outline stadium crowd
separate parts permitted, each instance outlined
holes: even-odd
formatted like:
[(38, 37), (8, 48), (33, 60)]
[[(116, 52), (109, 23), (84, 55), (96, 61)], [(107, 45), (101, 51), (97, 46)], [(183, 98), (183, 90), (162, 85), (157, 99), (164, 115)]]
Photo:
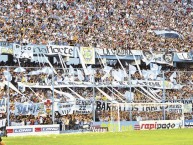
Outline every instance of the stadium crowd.
[[(17, 43), (38, 44), (47, 44), (70, 45), (92, 46), (100, 48), (125, 49), (134, 49), (147, 50), (151, 49), (157, 51), (164, 51), (168, 50), (173, 51), (191, 51), (193, 45), (192, 40), (193, 35), (192, 30), (193, 25), (192, 18), (193, 18), (192, 3), (190, 0), (157, 0), (153, 1), (147, 0), (95, 0), (69, 0), (65, 1), (59, 0), (54, 1), (46, 0), (22, 0), (18, 1), (12, 0), (8, 1), (2, 0), (0, 2), (0, 40)], [(152, 32), (155, 30), (167, 30), (175, 30), (182, 35), (184, 39), (161, 39)]]
[[(125, 49), (134, 50), (138, 49), (143, 50), (164, 51), (189, 52), (193, 52), (193, 6), (191, 1), (179, 0), (106, 0), (69, 0), (65, 1), (59, 0), (44, 0), (40, 1), (32, 0), (8, 0), (0, 0), (0, 41), (6, 41), (11, 43), (28, 44), (49, 44), (64, 45), (91, 46), (100, 48)], [(47, 99), (52, 99), (52, 94), (51, 90), (47, 88), (43, 89), (34, 89), (34, 91), (26, 87), (24, 90), (19, 89), (24, 94), (22, 95), (10, 89), (10, 125), (26, 125), (53, 124), (52, 119), (50, 114), (41, 116), (27, 115), (14, 115), (14, 103), (17, 102), (21, 103), (28, 102), (38, 103)], [(193, 72), (178, 68), (170, 68), (165, 71), (165, 80), (169, 80), (172, 73), (176, 71), (177, 75), (175, 79), (176, 83), (184, 85), (181, 90), (173, 89), (164, 90), (160, 89), (157, 95), (162, 97), (165, 92), (165, 101), (186, 100), (193, 100)], [(12, 84), (18, 88), (18, 82), (36, 84), (44, 86), (52, 84), (52, 73), (40, 72), (33, 74), (29, 72), (40, 70), (37, 66), (44, 67), (48, 66), (48, 64), (41, 65), (37, 63), (21, 63), (21, 67), (28, 67), (24, 72), (13, 72), (19, 64), (18, 62), (8, 69), (12, 76)], [(70, 71), (64, 72), (59, 63), (53, 65), (57, 73), (53, 76), (54, 80), (54, 85), (69, 84), (74, 84), (74, 82), (90, 82), (91, 78), (99, 84), (105, 83), (110, 85), (115, 80), (111, 71), (104, 81), (102, 77), (106, 74), (100, 67), (96, 67), (95, 74), (88, 76), (82, 71), (84, 79), (80, 81), (77, 74), (71, 74)], [(83, 128), (84, 125), (92, 125), (93, 119), (91, 114), (76, 114), (61, 116), (57, 111), (55, 114), (55, 122), (61, 125), (62, 130), (66, 130)], [(163, 112), (159, 111), (155, 112), (139, 112), (133, 111), (130, 119), (129, 112), (121, 112), (121, 121), (136, 120), (148, 120), (163, 119)], [(137, 90), (131, 89), (134, 94), (133, 100), (129, 100), (126, 96), (118, 97), (110, 90), (103, 88), (101, 89), (115, 100), (138, 103), (139, 102), (152, 102), (143, 93), (140, 88)], [(78, 88), (71, 88), (86, 99), (93, 99), (107, 101), (107, 97), (99, 91), (95, 89), (95, 99), (93, 96), (93, 88)], [(154, 30), (174, 30), (183, 36), (183, 38), (173, 39), (167, 39), (161, 38), (155, 35)], [(98, 121), (104, 121), (117, 120), (117, 112), (103, 111), (96, 111)], [(0, 77), (0, 83), (6, 80), (3, 72), (7, 70), (6, 66), (11, 65), (0, 61)], [(180, 113), (172, 113), (166, 112), (166, 119), (180, 119)], [(7, 93), (8, 89), (5, 87), (1, 87), (0, 94), (0, 99), (7, 98)], [(131, 75), (131, 79), (136, 80), (145, 79), (138, 71)], [(55, 92), (53, 97), (61, 102), (67, 102), (66, 98)], [(117, 88), (122, 95), (130, 89), (124, 86), (124, 88)], [(193, 119), (193, 113), (185, 113), (185, 119)], [(62, 88), (63, 92), (71, 93), (68, 89)], [(72, 66), (77, 70), (81, 66)], [(111, 66), (116, 69), (121, 69), (121, 67)], [(127, 74), (129, 71), (126, 65), (125, 66)], [(123, 79), (129, 82), (129, 77)], [(6, 112), (1, 118), (6, 118)], [(149, 78), (147, 80), (155, 80)], [(77, 96), (72, 93), (73, 96)]]
[[(22, 103), (27, 102), (39, 103), (43, 101), (43, 100), (52, 99), (52, 93), (51, 89), (47, 88), (37, 88), (32, 91), (31, 89), (25, 87), (25, 90), (19, 89), (23, 93), (20, 94), (11, 89), (9, 94), (10, 96), (10, 125), (29, 125), (48, 124), (52, 124), (52, 120), (51, 115), (21, 115), (15, 115), (15, 107), (14, 103), (18, 102)], [(175, 89), (165, 89), (165, 102), (177, 102), (190, 101), (193, 99), (192, 84), (193, 79), (191, 71), (179, 71), (180, 69), (179, 67), (178, 69), (176, 78), (176, 82), (184, 86), (181, 90)], [(81, 114), (68, 115), (63, 116), (57, 112), (55, 114), (55, 123), (59, 123), (61, 125), (61, 129), (65, 130), (74, 129), (81, 129), (85, 125), (91, 125), (93, 121), (92, 114), (85, 115)], [(115, 100), (119, 102), (128, 102), (139, 103), (154, 102), (149, 98), (148, 98), (140, 88), (135, 89), (131, 87), (131, 91), (135, 94), (132, 99), (127, 99), (126, 92), (130, 91), (129, 87), (113, 87), (117, 90), (123, 95), (120, 95), (112, 89), (102, 88), (102, 90)], [(19, 81), (20, 82), (30, 84), (38, 83), (43, 85), (47, 84), (41, 80), (42, 76), (52, 80), (52, 76), (46, 73), (41, 72), (40, 74), (32, 75), (28, 75), (30, 71), (37, 70), (37, 68), (26, 68), (26, 72), (14, 72), (16, 67), (10, 67), (9, 70), (12, 75), (12, 83), (17, 87)], [(132, 111), (132, 119), (130, 116), (129, 111), (121, 111), (120, 114), (121, 121), (125, 121), (134, 120), (132, 121), (163, 119), (163, 112), (161, 111), (140, 112)], [(95, 98), (93, 98), (93, 88), (86, 87), (82, 88), (76, 87), (75, 86), (74, 91), (79, 94), (86, 99), (94, 99), (97, 101), (110, 102), (104, 94), (97, 90), (95, 90)], [(117, 121), (117, 111), (112, 112), (108, 110), (96, 110), (96, 121), (109, 121), (113, 118), (113, 121)], [(181, 114), (179, 112), (175, 112), (171, 113), (166, 111), (166, 119), (179, 119)], [(68, 101), (62, 94), (54, 93), (54, 98), (59, 100), (59, 102), (64, 103)], [(7, 98), (7, 87), (1, 88), (0, 99)], [(1, 67), (0, 72), (0, 79), (2, 83), (6, 78), (4, 75), (4, 71), (8, 68), (4, 67)], [(63, 74), (63, 70), (56, 68), (57, 72), (62, 73), (54, 76), (55, 85), (58, 85), (58, 79), (56, 78)], [(74, 97), (78, 99), (77, 95), (72, 92), (66, 88), (61, 88), (60, 90), (67, 93), (71, 93)], [(137, 72), (133, 74), (131, 79), (135, 80), (138, 79), (143, 79), (143, 77), (139, 77), (139, 73)], [(185, 113), (185, 119), (193, 119), (193, 113)], [(158, 96), (163, 97), (163, 90), (159, 89), (157, 93)], [(172, 73), (168, 71), (170, 73), (165, 73), (165, 77), (168, 81)], [(100, 84), (104, 83), (101, 79), (103, 72), (101, 72), (99, 79)], [(30, 81), (34, 75), (34, 79), (39, 79), (36, 81)], [(99, 76), (94, 75), (95, 79)], [(96, 70), (95, 74), (99, 73)], [(63, 79), (61, 82), (64, 82), (64, 77)], [(116, 81), (113, 78), (112, 81)], [(78, 75), (73, 75), (76, 77)], [(114, 77), (110, 75), (110, 77)], [(3, 115), (6, 116), (6, 114)]]

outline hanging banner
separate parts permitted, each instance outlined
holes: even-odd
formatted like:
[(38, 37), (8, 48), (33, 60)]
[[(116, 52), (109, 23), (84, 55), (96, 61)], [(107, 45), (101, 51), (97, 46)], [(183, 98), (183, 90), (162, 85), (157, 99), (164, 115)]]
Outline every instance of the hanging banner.
[(108, 110), (108, 112), (111, 108), (111, 102), (103, 101), (96, 101), (96, 110), (103, 111)]
[(155, 62), (153, 63), (163, 64), (167, 64), (173, 66), (173, 55), (172, 53), (158, 52), (143, 51), (142, 53), (143, 59), (142, 59), (146, 64), (147, 65), (150, 63)]
[(107, 56), (111, 55), (115, 56), (114, 55), (122, 56), (126, 56), (134, 54), (135, 55), (141, 55), (141, 50), (130, 50), (130, 51), (127, 49), (110, 49), (112, 48), (108, 49), (95, 48), (95, 51), (100, 55), (107, 55)]
[(88, 114), (92, 113), (92, 109), (93, 109), (92, 105), (92, 101), (90, 100), (81, 100), (77, 99), (75, 105), (73, 109), (74, 111), (74, 113), (81, 114)]
[(131, 80), (131, 84), (133, 85), (140, 86), (147, 86), (151, 88), (156, 88), (161, 89), (165, 88), (166, 89), (178, 89), (182, 87), (183, 86), (175, 85), (171, 82), (169, 81), (163, 81), (165, 82), (161, 81), (154, 81), (146, 80), (148, 81), (144, 80)]
[(76, 103), (59, 103), (57, 104), (58, 108), (58, 112), (62, 115), (73, 114), (73, 108), (75, 104)]
[(82, 62), (83, 60), (85, 64), (95, 64), (95, 51), (93, 47), (80, 47), (80, 54), (81, 54), (83, 58)]
[(191, 53), (185, 52), (181, 53), (176, 53), (176, 54), (180, 60), (192, 60), (192, 56), (189, 54)]
[(73, 57), (74, 55), (74, 54), (76, 47), (72, 46), (67, 46), (53, 45), (48, 45), (46, 46), (47, 48), (48, 54), (46, 55), (53, 55), (60, 54), (64, 56), (69, 56)]
[(44, 110), (44, 103), (20, 103), (16, 102), (15, 105), (15, 115), (36, 115), (36, 116), (40, 114), (44, 114), (45, 110), (44, 112), (45, 108)]
[[(175, 105), (167, 104), (162, 105), (164, 104), (157, 105), (159, 104), (139, 104), (141, 103), (135, 104), (125, 104), (123, 103), (119, 105), (120, 112), (121, 111), (142, 111), (144, 112), (161, 111), (164, 109), (167, 111), (172, 112), (182, 112), (182, 104), (173, 104)], [(113, 103), (105, 101), (96, 101), (96, 108), (94, 108), (98, 111), (108, 111), (112, 109), (112, 110), (117, 109)]]
[(46, 45), (33, 45), (33, 54), (37, 55), (42, 54), (47, 54), (48, 53)]
[(13, 46), (14, 52), (14, 57), (17, 58), (25, 58), (32, 59), (33, 57), (33, 45), (30, 45), (22, 46), (18, 44), (14, 44)]
[(0, 113), (5, 113), (6, 111), (6, 99), (4, 98), (2, 99), (0, 99)]

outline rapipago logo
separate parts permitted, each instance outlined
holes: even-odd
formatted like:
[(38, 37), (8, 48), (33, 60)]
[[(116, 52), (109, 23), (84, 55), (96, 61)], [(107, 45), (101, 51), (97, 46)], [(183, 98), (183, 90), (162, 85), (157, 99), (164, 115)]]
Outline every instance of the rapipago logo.
[(175, 128), (176, 125), (173, 123), (166, 123), (168, 124), (164, 123), (159, 123), (155, 122), (155, 124), (143, 124), (141, 125), (141, 129), (147, 129), (145, 130), (149, 129), (147, 130), (156, 129), (171, 129)]
[(59, 131), (59, 127), (42, 127), (42, 131)]
[(17, 128), (19, 129), (14, 129), (14, 133), (22, 133), (33, 132), (33, 128)]

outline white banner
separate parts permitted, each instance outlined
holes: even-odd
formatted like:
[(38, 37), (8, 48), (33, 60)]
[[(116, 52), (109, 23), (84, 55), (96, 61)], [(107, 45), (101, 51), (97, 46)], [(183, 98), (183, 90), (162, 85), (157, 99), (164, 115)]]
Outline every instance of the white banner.
[(2, 99), (0, 99), (0, 113), (5, 113), (6, 111), (6, 99), (4, 98)]
[(182, 121), (183, 120), (155, 120), (153, 121), (139, 121), (140, 129), (141, 130), (150, 130), (165, 129), (174, 129), (181, 128), (183, 124)]
[(169, 89), (180, 89), (180, 87), (181, 87), (183, 86), (175, 85), (171, 82), (169, 81), (163, 81), (165, 82), (161, 81), (152, 81), (146, 80), (148, 81), (144, 80), (131, 80), (132, 85), (145, 86), (147, 86), (151, 88), (164, 89), (162, 88)]
[(53, 45), (47, 45), (48, 54), (51, 55), (60, 54), (64, 56), (72, 56), (70, 57), (74, 56), (74, 54), (76, 47), (72, 46), (67, 46)]
[(45, 110), (44, 107), (44, 103), (20, 103), (16, 102), (15, 105), (15, 115), (22, 115), (20, 114), (25, 115), (33, 115), (44, 114)]
[[(166, 111), (172, 112), (176, 111), (174, 112), (180, 112), (178, 113), (182, 112), (182, 105), (178, 104), (173, 104), (175, 105), (168, 104), (168, 105), (166, 104), (162, 105), (164, 104), (157, 105), (159, 104), (143, 104), (137, 103), (139, 104), (120, 104), (119, 106), (120, 111), (132, 111), (147, 112), (158, 111), (162, 111), (164, 109)], [(104, 111), (105, 110), (111, 110), (111, 102), (103, 101), (96, 101), (96, 110)]]
[(58, 112), (62, 115), (73, 114), (73, 108), (75, 104), (76, 103), (59, 103), (57, 104), (58, 108)]
[(73, 109), (74, 109), (74, 113), (81, 114), (88, 114), (92, 113), (93, 108), (92, 105), (92, 101), (90, 100), (81, 100), (77, 99), (76, 102), (76, 103)]
[(24, 58), (33, 59), (33, 45), (30, 45), (22, 46), (18, 44), (14, 44), (13, 47), (14, 53), (14, 57), (19, 58)]
[(8, 138), (10, 136), (20, 136), (35, 135), (40, 135), (55, 134), (59, 134), (60, 132), (59, 124), (56, 124), (52, 125), (36, 125), (20, 126), (12, 126), (6, 127), (7, 133)]

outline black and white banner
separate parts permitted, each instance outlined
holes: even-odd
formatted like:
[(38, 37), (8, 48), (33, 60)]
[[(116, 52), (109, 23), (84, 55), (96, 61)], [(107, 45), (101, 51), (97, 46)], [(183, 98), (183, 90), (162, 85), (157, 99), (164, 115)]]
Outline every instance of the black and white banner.
[(182, 60), (192, 60), (192, 56), (189, 54), (191, 53), (185, 52), (181, 53), (176, 53), (179, 59)]
[(60, 54), (64, 56), (66, 56), (73, 57), (74, 55), (74, 53), (76, 49), (76, 47), (72, 46), (67, 46), (53, 45), (47, 45), (48, 54), (46, 55), (51, 55)]
[(58, 108), (58, 112), (62, 115), (73, 114), (73, 108), (75, 104), (76, 103), (59, 103), (57, 104)]
[(92, 113), (93, 108), (92, 105), (92, 101), (90, 100), (81, 100), (77, 99), (76, 102), (74, 109), (74, 113), (81, 114), (88, 114)]
[(30, 45), (22, 46), (18, 44), (14, 44), (13, 47), (14, 53), (14, 57), (19, 58), (25, 58), (32, 59), (33, 57), (33, 45)]
[(164, 64), (173, 65), (173, 53), (159, 52), (158, 53), (149, 51), (143, 51), (142, 53), (143, 59), (142, 59), (146, 64), (147, 65), (152, 62), (160, 64)]
[(112, 48), (108, 49), (95, 48), (95, 51), (100, 55), (105, 55), (110, 56), (108, 55), (114, 56), (112, 55), (124, 56), (128, 56), (133, 54), (137, 55), (141, 55), (141, 50), (135, 50), (121, 49), (110, 49)]
[(46, 45), (33, 45), (33, 54), (37, 55), (42, 54), (47, 54), (48, 53)]
[[(143, 111), (147, 112), (156, 111), (163, 111), (161, 110), (165, 109), (165, 111), (174, 112), (182, 112), (182, 107), (184, 107), (180, 104), (159, 104), (161, 105), (155, 104), (142, 104), (138, 103), (140, 104), (120, 104), (119, 107), (120, 111)], [(99, 111), (108, 111), (112, 109), (113, 110), (118, 110), (116, 105), (110, 102), (104, 101), (96, 101), (96, 110)]]

